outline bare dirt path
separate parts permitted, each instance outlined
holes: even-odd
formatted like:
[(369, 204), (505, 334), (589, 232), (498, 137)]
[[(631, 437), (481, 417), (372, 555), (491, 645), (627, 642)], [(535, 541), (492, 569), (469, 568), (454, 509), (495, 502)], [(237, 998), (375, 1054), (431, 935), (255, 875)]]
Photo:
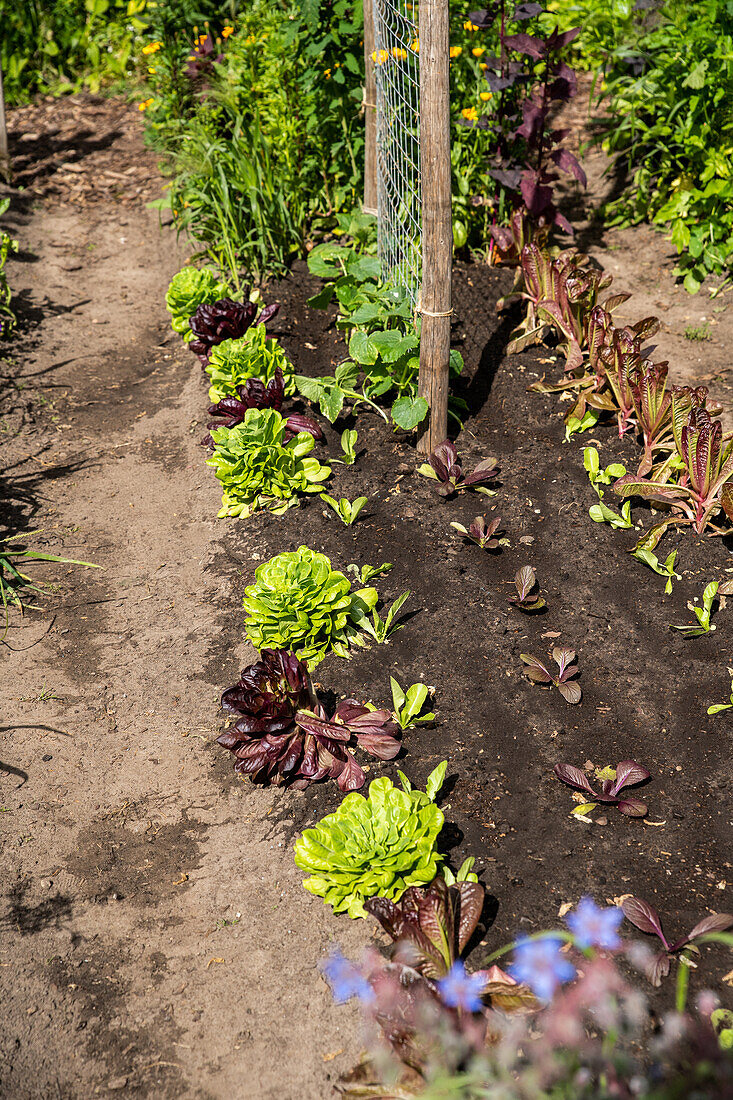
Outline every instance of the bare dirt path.
[(334, 920), (325, 907), (307, 905), (285, 836), (279, 796), (233, 779), (228, 759), (215, 745), (218, 695), (250, 655), (242, 640), (242, 614), (231, 584), (241, 565), (220, 547), (219, 495), (198, 444), (205, 394), (198, 371), (169, 329), (163, 302), (164, 287), (185, 256), (143, 202), (161, 191), (154, 158), (143, 149), (135, 108), (85, 97), (18, 111), (9, 119), (22, 192), (13, 195), (12, 223), (23, 250), (9, 272), (21, 306), (22, 328), (12, 346), (12, 362), (0, 364), (1, 531), (43, 529), (30, 544), (101, 565), (104, 571), (65, 566), (35, 567), (58, 591), (12, 628), (0, 653), (0, 799), (4, 869), (0, 915), (0, 1097), (68, 1100), (98, 1095), (322, 1100), (357, 1053), (353, 1015), (334, 1006), (316, 967), (337, 934), (347, 949), (363, 942), (364, 931)]

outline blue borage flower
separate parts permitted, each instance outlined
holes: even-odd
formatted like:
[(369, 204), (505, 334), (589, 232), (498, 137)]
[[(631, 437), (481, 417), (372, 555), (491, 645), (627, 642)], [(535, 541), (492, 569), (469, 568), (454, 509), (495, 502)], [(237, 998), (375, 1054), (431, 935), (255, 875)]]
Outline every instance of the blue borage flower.
[(515, 948), (514, 961), (509, 967), (509, 973), (518, 982), (527, 985), (538, 998), (549, 1002), (560, 985), (573, 979), (576, 974), (575, 966), (560, 952), (564, 942), (560, 938), (550, 937), (539, 940), (532, 940), (525, 937), (517, 941)]
[(367, 980), (358, 968), (349, 960), (345, 958), (339, 949), (335, 948), (330, 956), (320, 964), (320, 968), (331, 987), (332, 993), (336, 1004), (343, 1004), (355, 997), (363, 1004), (368, 1004), (374, 1001), (374, 993)]
[(449, 1007), (458, 1008), (468, 1012), (478, 1012), (482, 1006), (481, 995), (486, 981), (482, 976), (468, 974), (462, 961), (457, 959), (453, 964), (445, 977), (437, 981), (437, 987), (442, 1001)]
[(577, 946), (582, 949), (593, 947), (609, 950), (617, 950), (621, 945), (618, 929), (623, 919), (623, 911), (617, 907), (601, 908), (589, 897), (583, 897), (575, 909), (567, 917), (566, 922), (574, 936)]

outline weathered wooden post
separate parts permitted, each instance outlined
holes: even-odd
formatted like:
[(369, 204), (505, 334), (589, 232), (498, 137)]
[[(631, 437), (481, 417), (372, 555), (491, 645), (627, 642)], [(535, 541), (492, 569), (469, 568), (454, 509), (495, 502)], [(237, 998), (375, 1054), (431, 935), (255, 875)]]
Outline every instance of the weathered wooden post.
[(365, 167), (363, 211), (377, 216), (377, 160), (376, 137), (377, 120), (376, 113), (376, 84), (374, 55), (375, 45), (374, 0), (363, 0), (365, 81), (364, 103), (365, 121)]
[(427, 400), (430, 410), (427, 426), (418, 440), (418, 451), (428, 454), (446, 438), (449, 375), (452, 253), (450, 128), (449, 61), (449, 0), (419, 0), (420, 114), (420, 146), (422, 201), (422, 251), (421, 328), (419, 394)]
[(2, 74), (2, 68), (0, 64), (0, 178), (9, 183), (11, 179), (11, 166), (9, 154), (5, 108)]

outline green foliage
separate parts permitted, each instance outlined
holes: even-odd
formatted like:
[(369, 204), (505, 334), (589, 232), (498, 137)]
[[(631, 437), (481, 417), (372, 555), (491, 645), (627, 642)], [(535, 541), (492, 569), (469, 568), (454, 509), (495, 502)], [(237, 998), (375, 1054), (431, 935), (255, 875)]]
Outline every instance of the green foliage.
[(247, 517), (257, 510), (264, 508), (279, 514), (296, 504), (298, 495), (321, 492), (324, 481), (330, 476), (331, 469), (309, 456), (316, 442), (310, 433), (302, 432), (285, 444), (285, 421), (275, 409), (248, 409), (243, 422), (231, 428), (222, 427), (211, 432), (216, 448), (206, 463), (215, 468), (217, 478), (223, 486), (222, 507), (217, 517)]
[(626, 224), (644, 219), (671, 228), (671, 239), (681, 257), (676, 271), (688, 291), (696, 294), (706, 276), (722, 274), (733, 265), (733, 178), (730, 165), (733, 154), (733, 115), (730, 110), (730, 91), (733, 80), (733, 5), (727, 0), (698, 0), (692, 4), (669, 0), (635, 42), (619, 45), (615, 53), (605, 92), (608, 110), (604, 128), (604, 147), (630, 166), (634, 177), (622, 196), (607, 207), (614, 224)]
[(353, 465), (356, 460), (357, 431), (353, 429), (345, 429), (341, 435), (341, 444), (343, 457), (339, 459), (332, 459), (332, 462), (347, 465)]
[(166, 293), (166, 306), (171, 316), (171, 325), (174, 330), (182, 335), (184, 339), (190, 336), (189, 320), (200, 304), (207, 304), (231, 295), (231, 290), (228, 284), (218, 279), (216, 273), (209, 268), (198, 269), (191, 266), (186, 266), (173, 276)]
[(393, 714), (401, 729), (405, 730), (418, 725), (427, 724), (435, 720), (434, 712), (423, 713), (427, 701), (433, 694), (433, 689), (422, 683), (416, 683), (412, 685), (405, 691), (394, 677), (390, 677), (393, 706)]
[(267, 382), (271, 380), (278, 368), (282, 371), (286, 394), (291, 394), (294, 390), (293, 366), (278, 342), (267, 336), (264, 324), (251, 327), (243, 337), (224, 341), (213, 348), (206, 368), (211, 380), (209, 396), (212, 403), (216, 403), (226, 396), (236, 395), (237, 388), (250, 378), (260, 378)]
[[(713, 715), (729, 709), (733, 709), (733, 680), (731, 680), (730, 700), (728, 703), (716, 704), (710, 705), (707, 709), (707, 715)], [(729, 668), (728, 671), (733, 678), (733, 669)]]
[(389, 608), (383, 620), (375, 609), (371, 609), (372, 621), (365, 617), (361, 624), (362, 629), (368, 634), (379, 644), (386, 644), (393, 633), (403, 628), (404, 624), (399, 623), (397, 617), (399, 612), (411, 593), (408, 589), (398, 597)]
[(599, 503), (591, 506), (589, 513), (591, 519), (595, 522), (608, 524), (614, 529), (620, 528), (627, 529), (633, 527), (633, 522), (631, 518), (631, 501), (627, 500), (623, 504), (620, 515), (607, 506), (604, 502), (604, 492), (601, 486), (608, 486), (626, 473), (626, 468), (620, 463), (611, 463), (605, 469), (601, 469), (598, 449), (594, 447), (585, 447), (583, 453), (584, 465), (591, 485), (598, 496)]
[(259, 566), (255, 572), (255, 583), (247, 588), (243, 603), (247, 614), (246, 625), (247, 635), (256, 648), (285, 648), (293, 650), (300, 659), (307, 660), (312, 667), (321, 661), (329, 650), (347, 658), (349, 645), (364, 644), (361, 628), (368, 612), (376, 605), (378, 594), (375, 588), (365, 588), (353, 593), (351, 583), (343, 573), (333, 570), (328, 557), (301, 545), (296, 551), (282, 553)]
[[(27, 537), (25, 534), (16, 534), (0, 540), (0, 601), (2, 605), (5, 623), (2, 638), (4, 638), (9, 626), (9, 609), (12, 604), (22, 612), (26, 606), (33, 606), (24, 603), (24, 595), (30, 592), (39, 593), (43, 591), (42, 586), (34, 583), (29, 575), (21, 571), (19, 566), (27, 562), (45, 561), (83, 566), (91, 568), (103, 568), (96, 564), (74, 559), (69, 559), (24, 547), (24, 548), (9, 545)], [(28, 535), (39, 534), (40, 530), (27, 533)]]
[[(12, 292), (7, 279), (5, 268), (8, 257), (18, 250), (18, 242), (10, 236), (7, 232), (0, 230), (0, 337), (8, 337), (15, 321), (15, 315), (11, 307)], [(9, 198), (0, 200), (0, 217), (7, 211), (10, 202)]]
[(326, 493), (322, 493), (321, 496), (323, 501), (328, 504), (345, 525), (350, 526), (354, 524), (363, 508), (367, 503), (369, 499), (365, 496), (361, 496), (351, 502), (346, 498), (335, 499)]
[(632, 556), (650, 568), (659, 575), (667, 578), (664, 594), (669, 595), (672, 591), (674, 579), (680, 579), (674, 568), (678, 550), (673, 550), (662, 563), (651, 549), (637, 545), (632, 551)]
[(347, 795), (337, 810), (324, 818), (313, 828), (305, 830), (295, 845), (295, 864), (311, 876), (302, 883), (310, 893), (319, 896), (337, 912), (347, 912), (351, 918), (366, 917), (363, 902), (374, 895), (398, 900), (408, 887), (427, 884), (435, 877), (442, 859), (436, 848), (437, 838), (444, 821), (443, 813), (433, 802), (443, 782), (447, 764), (443, 761), (428, 778), (427, 792), (413, 789), (404, 775), (399, 772), (404, 790), (397, 789), (386, 776), (370, 782), (368, 798), (356, 792)]
[(697, 625), (673, 625), (671, 629), (677, 630), (687, 638), (700, 636), (716, 630), (716, 626), (711, 621), (713, 606), (718, 596), (719, 583), (713, 580), (705, 587), (702, 606), (698, 606), (692, 602), (688, 602), (688, 609), (693, 612), (697, 620)]

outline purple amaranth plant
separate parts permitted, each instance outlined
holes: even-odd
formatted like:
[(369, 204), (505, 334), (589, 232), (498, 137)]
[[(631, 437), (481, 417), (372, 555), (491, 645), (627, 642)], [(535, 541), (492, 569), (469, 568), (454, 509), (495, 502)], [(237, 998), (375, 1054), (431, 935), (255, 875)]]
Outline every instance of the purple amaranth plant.
[(591, 809), (596, 803), (615, 805), (625, 815), (635, 817), (644, 817), (647, 813), (647, 804), (634, 797), (629, 798), (623, 790), (630, 786), (635, 786), (650, 779), (650, 771), (632, 760), (619, 761), (611, 777), (602, 779), (600, 791), (593, 787), (586, 775), (581, 769), (568, 764), (555, 764), (554, 769), (555, 776), (564, 783), (582, 792), (592, 803)]
[[(216, 404), (209, 405), (209, 415), (213, 418), (208, 427), (225, 427), (230, 428), (244, 421), (248, 409), (255, 408), (259, 409), (272, 408), (281, 412), (284, 396), (284, 381), (281, 369), (278, 366), (272, 379), (266, 383), (262, 379), (256, 378), (247, 379), (244, 384), (237, 387), (237, 396), (226, 396)], [(318, 441), (323, 441), (324, 437), (323, 431), (315, 420), (299, 414), (291, 414), (285, 418), (285, 442), (302, 431), (308, 432)]]
[(532, 682), (548, 686), (553, 685), (559, 690), (566, 702), (573, 704), (579, 703), (581, 699), (581, 687), (571, 679), (580, 673), (576, 663), (576, 654), (574, 650), (562, 647), (555, 647), (552, 651), (552, 657), (558, 668), (558, 673), (551, 672), (539, 659), (530, 654), (520, 653), (520, 658), (525, 666), (524, 672)]
[(487, 524), (484, 516), (477, 516), (471, 523), (468, 528), (457, 522), (451, 522), (450, 526), (484, 550), (495, 550), (500, 548), (502, 540), (494, 536), (501, 525), (501, 517), (497, 516)]
[[(520, 610), (527, 612), (534, 612), (546, 607), (546, 601), (540, 594), (535, 571), (532, 566), (527, 565), (522, 567), (515, 573), (514, 582), (517, 592), (517, 596), (509, 596), (507, 600)], [(538, 589), (537, 593), (532, 594), (534, 588)]]
[(652, 984), (658, 986), (669, 973), (672, 959), (676, 957), (689, 963), (691, 953), (699, 950), (695, 945), (694, 941), (708, 938), (708, 942), (718, 939), (717, 934), (725, 932), (733, 928), (733, 915), (725, 913), (713, 913), (701, 919), (690, 932), (671, 943), (666, 937), (660, 916), (654, 908), (644, 900), (632, 896), (623, 900), (621, 907), (626, 918), (640, 931), (657, 937), (663, 945), (663, 950), (656, 955), (646, 968), (646, 974)]
[(216, 740), (237, 757), (235, 771), (261, 781), (302, 789), (321, 779), (334, 778), (342, 791), (358, 790), (365, 783), (365, 774), (352, 755), (356, 746), (381, 760), (391, 760), (398, 754), (400, 731), (388, 710), (372, 710), (353, 699), (344, 699), (330, 714), (315, 694), (306, 664), (286, 649), (263, 649), (259, 660), (242, 672), (238, 683), (224, 691), (221, 700), (222, 709), (237, 716), (237, 721)]
[(237, 339), (243, 336), (254, 323), (265, 324), (275, 316), (280, 308), (279, 303), (274, 303), (262, 310), (257, 318), (257, 306), (252, 301), (236, 302), (228, 297), (211, 303), (202, 303), (189, 320), (193, 338), (189, 344), (189, 349), (198, 357), (203, 369), (207, 365), (212, 348), (228, 339)]
[(417, 472), (428, 478), (438, 482), (436, 489), (439, 495), (447, 498), (455, 493), (471, 488), (488, 496), (495, 495), (494, 491), (488, 489), (481, 483), (495, 479), (499, 469), (497, 462), (493, 457), (481, 461), (470, 474), (464, 474), (455, 445), (447, 439), (429, 456), (428, 463), (421, 464)]

